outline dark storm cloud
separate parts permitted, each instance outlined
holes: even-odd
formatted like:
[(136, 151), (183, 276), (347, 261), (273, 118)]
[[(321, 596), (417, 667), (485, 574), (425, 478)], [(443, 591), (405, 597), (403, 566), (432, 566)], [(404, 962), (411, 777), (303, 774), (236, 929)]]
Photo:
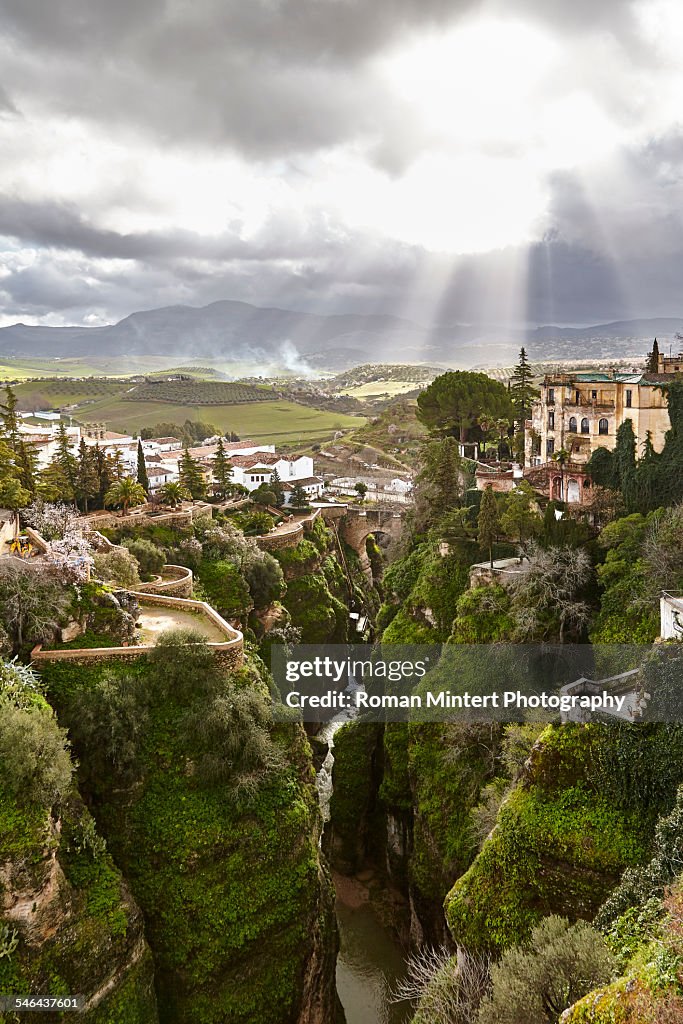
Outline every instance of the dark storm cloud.
[[(368, 74), (367, 62), (410, 32), (445, 26), (482, 7), (476, 0), (207, 0), (196, 0), (191, 4), (147, 0), (143, 4), (124, 0), (70, 0), (46, 5), (43, 0), (0, 0), (0, 12), (14, 52), (6, 55), (10, 75), (27, 94), (36, 94), (58, 111), (148, 128), (171, 142), (192, 139), (212, 146), (226, 144), (252, 156), (269, 156), (315, 149), (354, 139), (366, 140), (381, 167), (400, 170), (407, 160), (413, 133), (419, 141), (419, 129), (399, 102)], [(630, 4), (612, 0), (606, 3), (518, 0), (513, 9), (499, 1), (498, 8), (504, 16), (528, 17), (564, 31), (603, 29), (626, 39), (630, 28)]]

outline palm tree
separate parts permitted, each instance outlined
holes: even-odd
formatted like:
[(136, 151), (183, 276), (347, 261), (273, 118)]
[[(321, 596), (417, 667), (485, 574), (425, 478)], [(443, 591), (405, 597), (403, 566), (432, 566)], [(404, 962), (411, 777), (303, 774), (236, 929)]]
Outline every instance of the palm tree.
[(126, 515), (130, 507), (134, 507), (143, 504), (146, 500), (146, 496), (143, 486), (131, 477), (126, 477), (113, 483), (105, 495), (104, 500), (105, 506), (120, 506), (122, 510), (122, 514)]
[(190, 493), (180, 482), (171, 481), (162, 486), (159, 491), (158, 495), (162, 503), (170, 507), (175, 508), (184, 501), (192, 499)]
[(564, 468), (566, 463), (570, 461), (570, 454), (566, 449), (562, 448), (552, 454), (552, 459), (560, 466), (561, 492), (561, 500), (565, 502)]

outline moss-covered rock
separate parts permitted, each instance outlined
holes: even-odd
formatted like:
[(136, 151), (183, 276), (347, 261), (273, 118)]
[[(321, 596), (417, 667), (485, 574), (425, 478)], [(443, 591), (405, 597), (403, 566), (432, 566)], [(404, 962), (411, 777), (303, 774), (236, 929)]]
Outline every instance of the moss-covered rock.
[[(625, 867), (643, 862), (653, 834), (657, 810), (666, 805), (667, 793), (661, 792), (656, 801), (634, 782), (632, 790), (623, 792), (623, 781), (601, 771), (602, 764), (612, 773), (622, 748), (620, 731), (596, 725), (584, 726), (548, 727), (535, 746), (524, 778), (501, 805), (496, 826), (470, 868), (454, 885), (445, 902), (446, 916), (454, 940), (471, 948), (502, 949), (524, 940), (540, 917), (556, 913), (572, 918), (592, 918)], [(624, 735), (632, 769), (645, 778), (654, 774), (661, 751), (646, 729), (634, 740), (630, 731)], [(681, 773), (680, 760), (669, 778)], [(672, 784), (669, 798), (672, 802), (676, 791)], [(675, 763), (678, 755), (672, 750), (671, 758)]]
[(381, 739), (381, 727), (377, 724), (355, 720), (347, 723), (335, 734), (334, 747), (333, 788), (330, 805), (330, 818), (332, 825), (332, 837), (329, 855), (333, 866), (342, 873), (351, 874), (361, 867), (367, 855), (374, 826), (373, 817), (376, 810), (377, 774), (377, 760)]
[[(141, 914), (96, 829), (92, 818), (75, 791), (64, 803), (57, 820), (41, 807), (24, 808), (6, 793), (0, 793), (0, 931), (9, 942), (10, 954), (0, 957), (0, 989), (4, 994), (85, 995), (87, 1008), (82, 1019), (90, 1024), (154, 1024), (157, 1020), (152, 958), (144, 936)], [(50, 1022), (68, 1018), (69, 1014), (47, 1013), (42, 1018)], [(0, 1019), (11, 1022), (25, 1019), (9, 1013)]]
[[(134, 785), (121, 788), (115, 777), (87, 776), (96, 819), (143, 912), (147, 934), (155, 959), (157, 992), (162, 1019), (170, 1024), (252, 1024), (257, 1021), (287, 1024), (317, 1007), (319, 1021), (332, 1016), (335, 941), (331, 888), (319, 855), (320, 821), (309, 747), (299, 726), (274, 727), (271, 734), (284, 760), (284, 768), (267, 776), (247, 804), (235, 799), (229, 781), (201, 784), (195, 740), (180, 723), (204, 713), (206, 701), (201, 678), (190, 678), (170, 688), (161, 685), (147, 659), (139, 659), (135, 666), (108, 667), (107, 672), (134, 674), (147, 696), (146, 723), (138, 756), (141, 776)], [(76, 715), (85, 690), (95, 685), (104, 670), (98, 667), (64, 669), (57, 665), (46, 670), (46, 680), (66, 721)], [(264, 688), (253, 670), (240, 678), (240, 685)], [(86, 740), (78, 755), (86, 767), (91, 753)]]

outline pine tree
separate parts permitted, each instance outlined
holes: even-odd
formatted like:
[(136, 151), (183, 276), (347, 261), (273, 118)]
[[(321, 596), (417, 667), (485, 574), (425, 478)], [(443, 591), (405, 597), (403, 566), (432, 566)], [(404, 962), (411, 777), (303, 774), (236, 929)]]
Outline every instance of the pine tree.
[(483, 493), (477, 521), (478, 531), (478, 542), (483, 549), (488, 551), (491, 571), (493, 569), (493, 546), (500, 530), (500, 525), (497, 501), (491, 485), (489, 483)]
[(293, 487), (291, 497), (291, 504), (295, 507), (306, 507), (308, 504), (308, 496), (302, 485), (300, 483), (296, 482)]
[(18, 418), (16, 410), (18, 402), (16, 395), (10, 385), (6, 385), (5, 390), (6, 396), (6, 400), (4, 404), (0, 404), (0, 417), (2, 420), (2, 432), (7, 443), (14, 453), (18, 454), (20, 442), (20, 438)]
[(67, 500), (73, 501), (75, 497), (78, 472), (78, 461), (71, 451), (71, 443), (64, 422), (60, 420), (58, 435), (58, 446), (55, 461), (58, 465), (68, 486), (68, 496)]
[(227, 458), (222, 437), (219, 437), (213, 462), (213, 477), (215, 484), (216, 493), (221, 497), (225, 497), (229, 491), (232, 474), (232, 467)]
[(78, 466), (75, 493), (83, 511), (87, 514), (90, 499), (98, 495), (99, 482), (93, 454), (82, 438), (79, 444)]
[(423, 447), (421, 454), (422, 467), (416, 481), (416, 503), (419, 519), (426, 519), (426, 525), (436, 522), (447, 512), (460, 504), (464, 491), (463, 481), (465, 473), (464, 463), (459, 454), (458, 443), (451, 435), (443, 439), (427, 442)]
[(137, 456), (137, 481), (143, 488), (146, 494), (148, 494), (150, 489), (149, 481), (147, 473), (143, 447), (141, 439), (138, 439)]
[(186, 446), (179, 461), (179, 479), (181, 484), (190, 494), (193, 501), (205, 497), (206, 493), (206, 487), (202, 472), (197, 462), (191, 455), (188, 448)]
[(513, 372), (510, 382), (510, 397), (514, 410), (517, 427), (515, 435), (518, 442), (516, 447), (523, 460), (524, 450), (525, 426), (526, 422), (531, 416), (533, 402), (539, 396), (539, 391), (533, 385), (533, 374), (528, 362), (526, 351), (523, 346), (520, 351), (519, 361)]
[(34, 498), (37, 491), (38, 465), (38, 457), (35, 449), (31, 441), (20, 437), (18, 448), (15, 458), (15, 465), (17, 474), (21, 484)]
[(276, 468), (274, 468), (270, 478), (269, 488), (275, 495), (275, 506), (280, 509), (284, 503), (284, 492), (279, 474)]

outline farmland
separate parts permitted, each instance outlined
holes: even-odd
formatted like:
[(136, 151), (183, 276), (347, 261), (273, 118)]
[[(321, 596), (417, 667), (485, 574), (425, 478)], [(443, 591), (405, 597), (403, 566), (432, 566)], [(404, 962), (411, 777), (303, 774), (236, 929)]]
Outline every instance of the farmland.
[(197, 406), (209, 406), (230, 405), (263, 401), (272, 401), (277, 395), (272, 388), (262, 387), (235, 382), (209, 381), (202, 380), (176, 381), (158, 380), (138, 384), (126, 389), (122, 397), (124, 401), (141, 402), (163, 402), (180, 405)]
[[(144, 427), (163, 422), (182, 423), (187, 419), (208, 421), (223, 431), (229, 430), (261, 441), (294, 447), (328, 439), (338, 430), (347, 430), (363, 426), (366, 419), (334, 411), (324, 411), (278, 398), (275, 392), (255, 386), (220, 382), (189, 382), (199, 394), (200, 403), (190, 404), (190, 391), (182, 395), (183, 402), (140, 399), (140, 389), (151, 388), (155, 395), (161, 396), (176, 382), (163, 382), (159, 385), (134, 384), (130, 380), (94, 379), (86, 380), (48, 380), (28, 381), (17, 386), (16, 391), (22, 409), (67, 408), (76, 422), (105, 422), (109, 429), (122, 432), (138, 432)], [(233, 389), (220, 393), (238, 400), (207, 405), (207, 397), (216, 398), (215, 387)], [(259, 400), (246, 400), (255, 394)]]
[(140, 402), (116, 399), (94, 402), (76, 415), (83, 420), (104, 420), (110, 429), (125, 432), (135, 432), (159, 422), (181, 423), (186, 419), (209, 421), (223, 431), (234, 431), (244, 438), (248, 437), (265, 442), (296, 446), (330, 438), (337, 430), (346, 430), (362, 426), (365, 421), (361, 417), (325, 412), (283, 400), (251, 402), (230, 405), (194, 406), (160, 402)]

